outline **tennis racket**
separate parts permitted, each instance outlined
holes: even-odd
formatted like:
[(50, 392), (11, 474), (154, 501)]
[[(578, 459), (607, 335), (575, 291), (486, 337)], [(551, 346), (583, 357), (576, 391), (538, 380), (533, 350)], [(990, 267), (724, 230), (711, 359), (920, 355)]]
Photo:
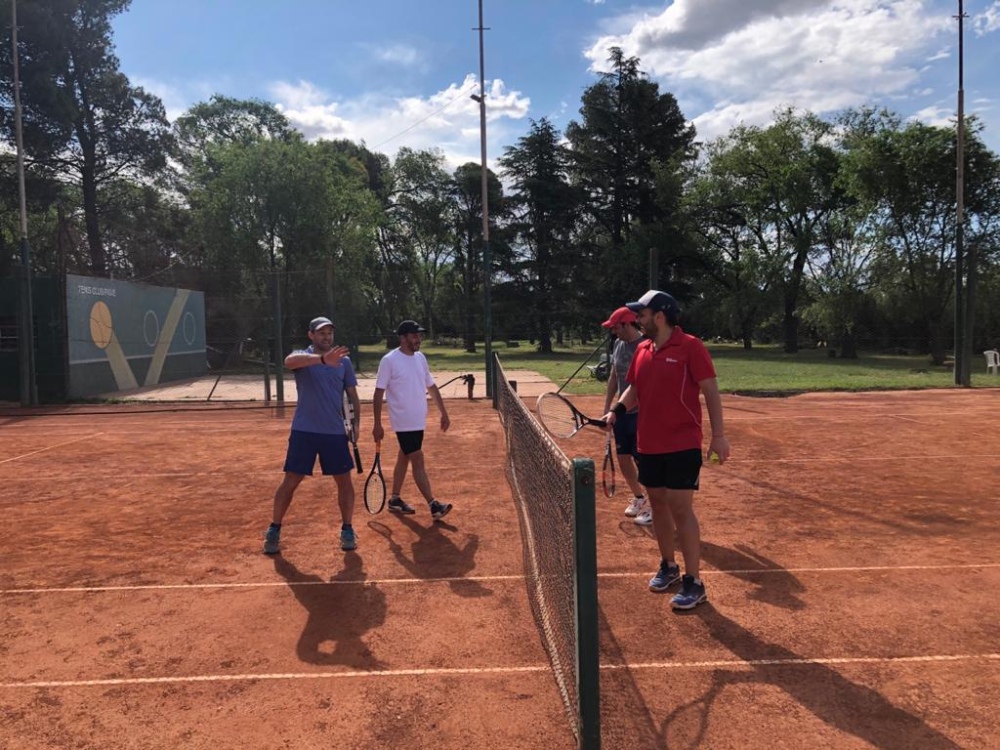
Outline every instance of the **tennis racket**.
[(356, 417), (353, 403), (349, 397), (345, 389), (342, 393), (342, 402), (343, 408), (341, 413), (344, 423), (346, 433), (353, 447), (353, 453), (357, 474), (362, 473), (362, 468), (360, 454), (358, 448), (356, 424)]
[(613, 497), (616, 489), (616, 472), (612, 449), (611, 431), (608, 431), (602, 468), (602, 484), (605, 495), (609, 498)]
[(364, 485), (364, 503), (367, 511), (374, 515), (380, 513), (384, 508), (386, 500), (386, 487), (380, 465), (380, 441), (378, 441), (372, 467)]
[(541, 423), (549, 433), (558, 438), (568, 438), (573, 436), (585, 426), (591, 426), (603, 430), (606, 426), (604, 419), (595, 419), (585, 416), (568, 399), (557, 393), (551, 392), (542, 394), (538, 399), (536, 409)]

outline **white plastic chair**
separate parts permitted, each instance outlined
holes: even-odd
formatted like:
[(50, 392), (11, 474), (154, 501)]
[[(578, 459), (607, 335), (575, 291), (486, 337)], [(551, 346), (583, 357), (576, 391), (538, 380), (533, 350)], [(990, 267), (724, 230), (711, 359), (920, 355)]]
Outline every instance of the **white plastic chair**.
[(983, 352), (987, 362), (987, 373), (1000, 374), (1000, 353), (996, 350), (988, 350)]

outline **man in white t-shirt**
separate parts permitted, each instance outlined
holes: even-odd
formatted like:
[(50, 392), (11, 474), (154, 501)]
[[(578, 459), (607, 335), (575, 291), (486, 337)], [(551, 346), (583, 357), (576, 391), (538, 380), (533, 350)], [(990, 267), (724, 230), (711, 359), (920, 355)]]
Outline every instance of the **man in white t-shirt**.
[(440, 503), (434, 498), (426, 471), (422, 445), (428, 412), (426, 395), (429, 391), (441, 414), (441, 430), (446, 431), (451, 424), (443, 400), (430, 372), (425, 356), (419, 351), (425, 329), (413, 320), (404, 320), (396, 330), (401, 345), (382, 358), (378, 369), (373, 400), (373, 437), (376, 442), (383, 440), (382, 409), (383, 397), (388, 406), (390, 427), (396, 434), (400, 446), (392, 478), (392, 492), (388, 505), (390, 511), (403, 514), (414, 514), (415, 510), (399, 496), (408, 469), (412, 464), (414, 481), (427, 503), (432, 516), (436, 520), (443, 518), (452, 508), (451, 503)]

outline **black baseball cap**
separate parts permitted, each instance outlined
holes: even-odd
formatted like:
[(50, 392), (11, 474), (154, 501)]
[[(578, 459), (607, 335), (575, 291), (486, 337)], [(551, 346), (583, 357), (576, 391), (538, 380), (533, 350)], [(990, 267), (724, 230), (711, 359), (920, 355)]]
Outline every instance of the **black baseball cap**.
[(668, 293), (651, 289), (636, 301), (626, 303), (626, 307), (634, 312), (638, 312), (644, 308), (648, 308), (654, 312), (662, 311), (671, 313), (672, 315), (677, 313), (679, 308), (675, 299)]
[(402, 335), (414, 333), (426, 333), (426, 329), (421, 326), (414, 320), (404, 320), (399, 325), (396, 331), (397, 335)]

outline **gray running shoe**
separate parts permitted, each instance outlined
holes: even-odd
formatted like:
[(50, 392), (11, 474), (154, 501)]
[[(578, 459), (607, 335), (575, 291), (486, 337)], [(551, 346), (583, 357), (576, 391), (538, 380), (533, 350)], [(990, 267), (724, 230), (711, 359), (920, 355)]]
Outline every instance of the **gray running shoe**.
[(346, 551), (350, 551), (357, 548), (357, 537), (352, 527), (347, 529), (342, 529), (340, 533), (340, 545), (342, 550)]
[(270, 555), (277, 554), (280, 549), (279, 543), (280, 541), (280, 528), (269, 527), (266, 531), (264, 536), (263, 553)]

